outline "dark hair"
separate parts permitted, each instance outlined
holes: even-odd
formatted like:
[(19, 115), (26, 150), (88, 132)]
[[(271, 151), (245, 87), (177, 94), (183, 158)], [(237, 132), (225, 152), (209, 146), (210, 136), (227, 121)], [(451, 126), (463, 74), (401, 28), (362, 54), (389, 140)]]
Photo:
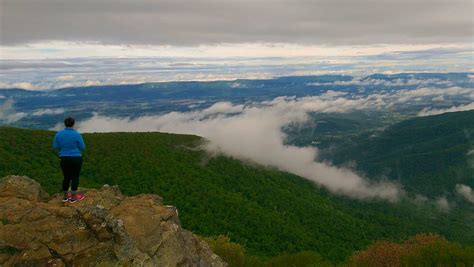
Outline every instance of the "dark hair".
[(65, 126), (68, 127), (73, 127), (75, 123), (75, 122), (74, 118), (70, 117), (66, 117), (64, 121)]

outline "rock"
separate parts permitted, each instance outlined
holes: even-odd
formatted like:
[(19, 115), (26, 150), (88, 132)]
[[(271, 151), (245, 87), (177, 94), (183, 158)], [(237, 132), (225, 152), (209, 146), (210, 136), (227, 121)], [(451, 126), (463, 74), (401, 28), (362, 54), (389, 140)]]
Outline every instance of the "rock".
[(36, 201), (46, 200), (49, 196), (41, 187), (39, 183), (25, 176), (7, 176), (0, 179), (0, 197), (12, 197), (19, 198), (27, 200)]
[(176, 208), (163, 205), (161, 198), (155, 195), (144, 194), (132, 197), (124, 197), (117, 186), (104, 186), (100, 189), (83, 189), (87, 196), (84, 200), (73, 204), (61, 202), (61, 195), (51, 199), (38, 183), (27, 177), (21, 176), (8, 176), (0, 179), (0, 266), (18, 265), (23, 266), (140, 266), (228, 266), (223, 260), (212, 252), (208, 245), (193, 234), (181, 227)]

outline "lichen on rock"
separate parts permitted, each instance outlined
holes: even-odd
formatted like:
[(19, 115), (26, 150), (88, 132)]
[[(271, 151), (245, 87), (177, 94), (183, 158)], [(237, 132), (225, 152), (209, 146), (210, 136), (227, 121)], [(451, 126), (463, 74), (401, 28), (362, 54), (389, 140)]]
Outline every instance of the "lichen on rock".
[(60, 197), (51, 197), (41, 188), (40, 184), (25, 176), (8, 176), (0, 179), (0, 266), (20, 265), (35, 266), (64, 266), (68, 265), (83, 266), (228, 266), (223, 260), (212, 252), (208, 245), (193, 234), (181, 227), (176, 208), (163, 205), (162, 200), (159, 196), (147, 194), (130, 197), (123, 196), (118, 187), (105, 185), (100, 189), (83, 189), (87, 196), (84, 200), (71, 204), (61, 202)]

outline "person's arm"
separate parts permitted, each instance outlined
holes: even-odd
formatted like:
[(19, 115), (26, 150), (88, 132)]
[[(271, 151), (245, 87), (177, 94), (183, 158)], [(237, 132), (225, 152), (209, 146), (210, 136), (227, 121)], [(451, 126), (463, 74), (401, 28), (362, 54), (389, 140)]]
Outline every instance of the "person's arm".
[(54, 138), (53, 145), (53, 147), (57, 152), (60, 148), (58, 140), (57, 133)]
[(78, 148), (82, 151), (86, 150), (85, 149), (85, 144), (81, 135), (78, 132), (78, 138), (77, 142)]

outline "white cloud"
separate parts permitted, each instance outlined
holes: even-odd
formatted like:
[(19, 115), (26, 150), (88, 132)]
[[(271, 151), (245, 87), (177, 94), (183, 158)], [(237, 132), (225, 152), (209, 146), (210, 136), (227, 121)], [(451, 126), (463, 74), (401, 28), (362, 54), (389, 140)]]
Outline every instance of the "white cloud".
[(450, 205), (446, 197), (442, 196), (442, 197), (437, 198), (436, 203), (437, 207), (442, 211), (444, 212), (448, 212), (450, 209)]
[(20, 82), (8, 83), (0, 82), (0, 88), (4, 88), (8, 89), (12, 88), (13, 89), (19, 89), (32, 90), (39, 89), (31, 83), (29, 82)]
[(456, 191), (459, 195), (463, 196), (466, 200), (472, 203), (474, 203), (474, 192), (471, 187), (468, 186), (463, 184), (457, 184), (456, 187)]
[(427, 116), (441, 114), (449, 112), (455, 112), (462, 111), (473, 110), (474, 108), (474, 102), (465, 105), (455, 106), (445, 109), (434, 109), (426, 108), (419, 112), (418, 115), (419, 116)]
[(62, 81), (66, 81), (73, 80), (74, 78), (74, 76), (72, 75), (62, 75), (64, 76), (60, 76), (56, 77), (57, 80)]
[(27, 116), (27, 113), (21, 112), (16, 112), (14, 108), (14, 102), (9, 99), (3, 103), (0, 107), (0, 122), (3, 122), (8, 124), (11, 123), (18, 121)]
[[(256, 105), (233, 105), (229, 103), (218, 103), (205, 110), (182, 113), (174, 112), (159, 116), (153, 116), (141, 117), (136, 119), (104, 117), (97, 114), (89, 119), (78, 123), (78, 129), (84, 132), (141, 131), (157, 131), (177, 133), (195, 134), (207, 138), (211, 142), (204, 147), (209, 151), (223, 153), (244, 160), (249, 160), (267, 166), (272, 166), (299, 175), (327, 188), (334, 193), (342, 194), (361, 199), (378, 198), (396, 201), (402, 192), (398, 185), (386, 182), (375, 183), (367, 180), (347, 168), (337, 168), (326, 163), (315, 161), (318, 153), (317, 149), (313, 147), (299, 147), (284, 145), (284, 141), (286, 137), (280, 128), (291, 123), (302, 123), (308, 120), (308, 111), (319, 111), (342, 112), (359, 108), (364, 106), (364, 100), (333, 99), (327, 100), (315, 97), (299, 98), (301, 99), (283, 97)], [(238, 114), (225, 114), (230, 112)]]
[(472, 93), (474, 89), (472, 88), (465, 88), (454, 86), (456, 87), (441, 88), (425, 87), (412, 90), (400, 91), (399, 96), (412, 97), (433, 96), (448, 95), (446, 96), (459, 95), (467, 95)]
[[(92, 80), (87, 79), (74, 81), (65, 79), (66, 80), (60, 80), (53, 82), (42, 81), (38, 83), (22, 82), (15, 82), (11, 83), (5, 82), (0, 82), (0, 89), (14, 89), (35, 90), (45, 90), (72, 87), (96, 86), (99, 85), (110, 85), (114, 83), (104, 81)], [(129, 82), (132, 83), (134, 82)]]
[[(216, 58), (251, 58), (283, 57), (287, 58), (310, 57), (318, 57), (315, 59), (335, 60), (341, 57), (350, 57), (371, 56), (389, 53), (399, 53), (408, 52), (412, 53), (421, 52), (437, 49), (471, 49), (470, 45), (457, 43), (443, 44), (436, 43), (426, 44), (387, 44), (365, 45), (332, 45), (298, 44), (286, 42), (259, 42), (227, 43), (221, 42), (214, 44), (192, 46), (174, 45), (138, 45), (106, 44), (94, 42), (44, 41), (31, 43), (25, 45), (7, 46), (2, 46), (4, 53), (0, 55), (0, 59), (16, 60), (21, 59), (44, 59), (48, 61), (52, 59), (85, 58), (97, 57), (112, 58), (143, 58), (152, 56), (182, 58), (201, 58), (205, 59)], [(55, 50), (52, 54), (51, 48)]]
[(210, 107), (202, 111), (202, 115), (207, 115), (221, 113), (238, 113), (243, 111), (244, 107), (244, 105), (233, 105), (232, 103), (228, 102), (220, 102), (216, 103)]
[[(416, 89), (392, 90), (390, 92), (382, 91), (378, 93), (374, 93), (365, 97), (359, 96), (354, 96), (350, 98), (347, 97), (343, 99), (336, 97), (345, 95), (341, 92), (331, 93), (329, 90), (327, 94), (329, 96), (332, 94), (335, 99), (344, 103), (348, 100), (352, 100), (352, 104), (362, 104), (359, 108), (363, 109), (368, 108), (390, 108), (402, 104), (408, 103), (412, 101), (417, 101), (419, 102), (424, 100), (429, 101), (429, 100), (438, 102), (449, 97), (459, 97), (466, 100), (471, 99), (474, 92), (474, 88), (464, 88), (457, 86), (453, 86), (445, 88), (429, 87), (421, 87)], [(432, 110), (428, 108), (423, 109), (418, 115), (422, 116), (438, 114), (448, 112), (460, 111), (473, 109), (474, 103), (463, 105), (444, 110)], [(330, 104), (336, 104), (335, 102)]]
[(40, 109), (36, 111), (31, 114), (33, 116), (53, 115), (61, 114), (65, 112), (65, 110), (64, 108), (60, 108), (54, 109), (48, 108), (46, 109)]
[[(272, 101), (277, 101), (282, 98), (290, 104), (296, 101), (298, 105), (302, 105), (302, 108), (307, 111), (322, 112), (344, 112), (348, 110), (381, 109), (391, 108), (397, 105), (404, 104), (413, 101), (421, 101), (425, 98), (431, 98), (429, 100), (434, 96), (438, 97), (457, 96), (464, 97), (474, 92), (474, 90), (470, 88), (453, 87), (445, 88), (432, 88), (425, 87), (412, 90), (403, 90), (388, 92), (375, 93), (367, 96), (353, 95), (351, 96), (344, 92), (329, 91), (320, 96), (308, 97), (301, 98), (297, 100), (287, 97), (281, 97)], [(446, 111), (437, 111), (441, 113), (445, 112), (467, 110), (472, 109), (473, 103), (465, 105)], [(431, 112), (438, 112), (426, 109), (420, 112), (420, 115)]]
[(5, 99), (6, 97), (2, 95), (0, 95), (0, 99)]
[(429, 200), (426, 196), (418, 194), (415, 194), (415, 196), (412, 200), (415, 204), (419, 205), (423, 205), (423, 204), (427, 203), (428, 199)]
[(443, 95), (438, 96), (434, 97), (430, 100), (437, 102), (441, 102), (445, 101), (445, 99)]
[(99, 81), (95, 80), (86, 80), (83, 84), (82, 86), (95, 86), (103, 84)]

